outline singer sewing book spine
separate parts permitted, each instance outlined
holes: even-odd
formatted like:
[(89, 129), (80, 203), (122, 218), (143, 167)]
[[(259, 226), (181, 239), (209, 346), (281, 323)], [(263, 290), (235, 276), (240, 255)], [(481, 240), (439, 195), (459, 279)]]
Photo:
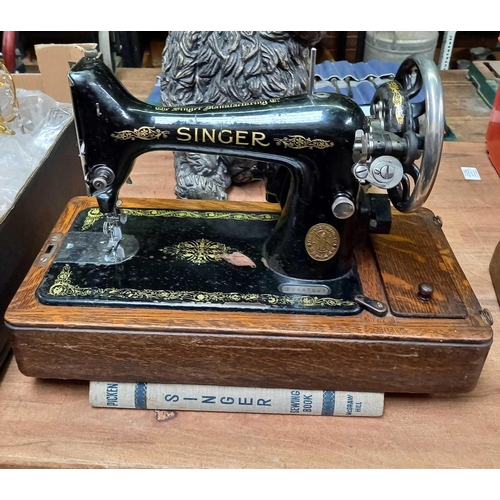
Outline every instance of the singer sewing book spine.
[(351, 392), (345, 391), (231, 387), (196, 385), (138, 383), (90, 382), (89, 403), (95, 407), (143, 409), (153, 409), (225, 412), (287, 414), (304, 415), (353, 416), (382, 416), (384, 409), (384, 393)]

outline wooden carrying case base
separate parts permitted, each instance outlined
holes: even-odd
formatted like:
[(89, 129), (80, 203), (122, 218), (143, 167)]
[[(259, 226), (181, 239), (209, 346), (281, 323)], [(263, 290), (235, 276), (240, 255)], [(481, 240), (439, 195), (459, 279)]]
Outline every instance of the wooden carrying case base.
[[(9, 307), (5, 316), (20, 371), (31, 377), (131, 382), (197, 384), (384, 392), (422, 393), (467, 392), (475, 388), (492, 341), (492, 331), (480, 314), (481, 308), (431, 211), (423, 209), (416, 215), (394, 214), (391, 235), (373, 235), (370, 242), (356, 251), (356, 259), (364, 295), (387, 303), (391, 311), (384, 317), (377, 317), (366, 311), (353, 316), (252, 312), (202, 311), (158, 308), (48, 305), (39, 304), (35, 294), (56, 252), (45, 262), (40, 261), (52, 240), (50, 236)], [(221, 210), (264, 212), (280, 211), (274, 205), (266, 203), (239, 203), (184, 200), (124, 199), (123, 208), (154, 209)], [(79, 211), (96, 206), (95, 199), (82, 197), (71, 200), (52, 233), (66, 235)], [(424, 277), (436, 287), (432, 300), (426, 303), (417, 298), (416, 289)]]

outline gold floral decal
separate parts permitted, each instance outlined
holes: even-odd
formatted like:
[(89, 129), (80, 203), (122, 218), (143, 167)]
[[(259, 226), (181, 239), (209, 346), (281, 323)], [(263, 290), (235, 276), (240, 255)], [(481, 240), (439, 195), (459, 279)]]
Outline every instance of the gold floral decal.
[(198, 265), (210, 262), (219, 261), (221, 255), (230, 253), (234, 251), (234, 249), (224, 244), (218, 242), (214, 242), (203, 238), (201, 239), (181, 242), (172, 246), (163, 248), (160, 251), (166, 254), (185, 260), (192, 262)]
[(102, 212), (98, 208), (94, 208), (89, 210), (85, 219), (82, 227), (82, 231), (84, 231), (88, 229), (93, 226), (93, 225), (96, 221), (104, 216)]
[(72, 273), (69, 264), (66, 264), (49, 289), (49, 295), (58, 296), (87, 296), (92, 295), (93, 291), (89, 287), (88, 289), (73, 285), (71, 282)]
[(395, 117), (398, 124), (404, 124), (403, 108), (402, 107), (403, 103), (403, 99), (401, 94), (399, 85), (395, 81), (391, 81), (387, 84), (393, 93), (392, 100), (395, 107)]
[(146, 140), (153, 140), (163, 138), (167, 138), (170, 132), (164, 131), (153, 127), (143, 126), (138, 129), (130, 130), (125, 130), (117, 132), (111, 134), (111, 137), (120, 140), (133, 140), (137, 139)]
[(335, 146), (334, 145), (333, 141), (330, 141), (322, 139), (315, 139), (307, 138), (303, 136), (299, 135), (292, 135), (280, 139), (274, 138), (278, 146), (282, 145), (286, 148), (288, 147), (294, 149), (303, 149), (307, 148), (311, 149), (315, 148), (320, 149), (324, 149)]
[(49, 295), (61, 297), (65, 296), (80, 297), (89, 297), (87, 296), (115, 299), (144, 299), (162, 301), (177, 301), (212, 304), (221, 303), (256, 304), (274, 306), (295, 305), (303, 307), (330, 307), (353, 306), (354, 302), (334, 298), (310, 296), (284, 296), (269, 294), (241, 294), (233, 292), (172, 291), (145, 289), (138, 290), (126, 288), (122, 289), (110, 288), (86, 288), (71, 284), (72, 273), (69, 264), (65, 264), (62, 270), (49, 290)]
[[(184, 218), (207, 219), (239, 220), (254, 221), (278, 221), (280, 214), (260, 213), (230, 212), (206, 211), (169, 210), (122, 209), (123, 213), (127, 215), (151, 217), (165, 217)], [(103, 217), (103, 215), (98, 208), (91, 208), (88, 212), (82, 226), (82, 232), (92, 227), (96, 221)]]

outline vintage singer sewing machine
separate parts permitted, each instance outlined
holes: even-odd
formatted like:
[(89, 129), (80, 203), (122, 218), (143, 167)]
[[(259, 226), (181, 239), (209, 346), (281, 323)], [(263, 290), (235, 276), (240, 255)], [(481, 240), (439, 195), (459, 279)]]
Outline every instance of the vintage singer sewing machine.
[[(25, 375), (46, 378), (211, 384), (395, 392), (464, 392), (474, 389), (492, 341), (491, 317), (478, 303), (443, 234), (440, 218), (421, 206), (429, 196), (438, 171), (444, 131), (443, 97), (439, 74), (433, 62), (420, 55), (404, 61), (394, 80), (377, 88), (369, 118), (355, 102), (339, 94), (315, 94), (222, 106), (206, 104), (176, 108), (151, 106), (132, 97), (92, 50), (69, 71), (81, 160), (90, 198), (77, 198), (69, 204), (5, 315), (19, 366)], [(136, 156), (157, 149), (235, 155), (255, 160), (255, 176), (264, 179), (269, 203), (236, 203), (193, 200), (118, 200), (119, 189), (129, 177)], [(413, 102), (421, 90), (426, 101)]]

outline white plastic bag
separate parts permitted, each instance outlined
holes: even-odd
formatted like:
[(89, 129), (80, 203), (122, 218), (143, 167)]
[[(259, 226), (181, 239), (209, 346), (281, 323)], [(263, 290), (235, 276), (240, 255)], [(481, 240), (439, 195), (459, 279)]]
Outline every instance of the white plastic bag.
[(0, 221), (10, 209), (26, 183), (41, 164), (44, 159), (72, 118), (72, 107), (67, 104), (61, 104), (40, 91), (31, 91), (18, 89), (17, 93), (21, 118), (7, 124), (14, 131), (15, 135), (0, 134)]

